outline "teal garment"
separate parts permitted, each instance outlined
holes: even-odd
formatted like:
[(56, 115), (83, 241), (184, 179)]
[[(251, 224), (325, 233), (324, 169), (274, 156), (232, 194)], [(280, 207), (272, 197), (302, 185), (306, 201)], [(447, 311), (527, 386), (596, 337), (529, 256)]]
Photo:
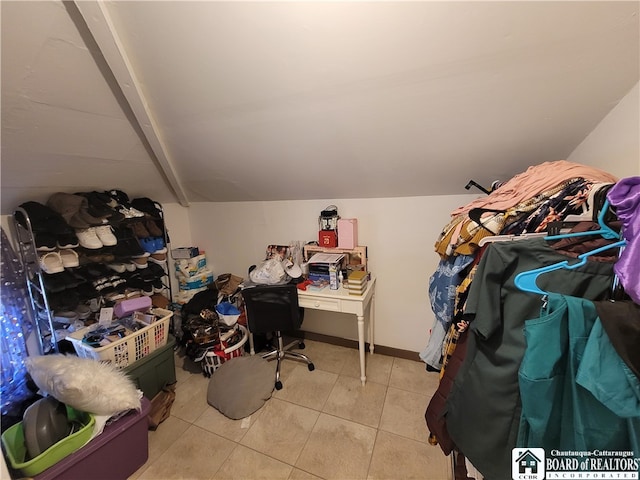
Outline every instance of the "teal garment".
[[(553, 250), (541, 237), (508, 242), (501, 242), (489, 244), (478, 265), (465, 307), (465, 317), (471, 320), (466, 357), (454, 379), (444, 410), (447, 430), (458, 448), (487, 480), (503, 480), (511, 478), (512, 450), (517, 445), (521, 408), (518, 374), (521, 361), (525, 353), (524, 321), (540, 316), (541, 296), (519, 290), (514, 283), (515, 276), (521, 272), (571, 259)], [(593, 300), (606, 299), (610, 290), (613, 273), (612, 264), (601, 262), (589, 262), (576, 270), (559, 269), (541, 276), (537, 281), (541, 289)]]
[(637, 435), (640, 430), (640, 382), (616, 352), (604, 331), (593, 302), (585, 299), (549, 293), (547, 306), (539, 318), (525, 322), (526, 349), (519, 371), (519, 380), (522, 408), (521, 420), (517, 443), (519, 447), (537, 447), (550, 451), (554, 449), (579, 451), (602, 450), (630, 450), (640, 452)]

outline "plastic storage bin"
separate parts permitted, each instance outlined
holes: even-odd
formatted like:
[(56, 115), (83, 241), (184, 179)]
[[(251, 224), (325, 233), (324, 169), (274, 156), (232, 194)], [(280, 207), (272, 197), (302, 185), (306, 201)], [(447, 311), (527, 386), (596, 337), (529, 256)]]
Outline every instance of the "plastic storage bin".
[(150, 409), (150, 401), (143, 397), (141, 412), (132, 411), (111, 424), (106, 426), (101, 434), (92, 440), (82, 448), (35, 477), (34, 480), (124, 480), (128, 478), (147, 462), (148, 456), (148, 416)]
[(97, 328), (97, 324), (77, 331), (66, 337), (74, 346), (77, 355), (82, 358), (89, 358), (111, 363), (120, 369), (124, 368), (150, 354), (157, 349), (166, 345), (169, 331), (169, 322), (174, 312), (162, 309), (152, 309), (155, 314), (162, 315), (162, 318), (121, 339), (114, 341), (108, 345), (96, 348), (84, 343), (82, 340), (85, 334)]
[(37, 475), (76, 451), (86, 444), (92, 436), (95, 424), (95, 418), (90, 414), (78, 411), (67, 405), (67, 414), (68, 418), (80, 421), (83, 426), (76, 432), (64, 438), (31, 460), (25, 460), (27, 452), (23, 427), (23, 423), (19, 422), (6, 430), (2, 435), (2, 442), (10, 464), (14, 469), (19, 471), (26, 476), (32, 476)]
[(174, 354), (175, 338), (169, 334), (167, 344), (145, 357), (122, 370), (129, 376), (148, 399), (153, 399), (162, 389), (166, 384), (171, 384), (176, 382), (175, 360)]

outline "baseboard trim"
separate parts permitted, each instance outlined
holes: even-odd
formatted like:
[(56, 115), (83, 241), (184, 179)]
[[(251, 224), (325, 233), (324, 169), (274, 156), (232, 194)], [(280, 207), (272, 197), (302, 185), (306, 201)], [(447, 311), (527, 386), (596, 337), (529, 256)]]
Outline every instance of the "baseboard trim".
[[(358, 342), (355, 340), (346, 339), (339, 337), (316, 333), (307, 331), (299, 330), (297, 333), (301, 335), (295, 335), (306, 339), (354, 349), (358, 350)], [(375, 345), (374, 353), (378, 354), (416, 361), (420, 362), (419, 353), (413, 351), (398, 349), (390, 347), (378, 345)], [(365, 348), (367, 352), (369, 349), (369, 343), (365, 342)]]

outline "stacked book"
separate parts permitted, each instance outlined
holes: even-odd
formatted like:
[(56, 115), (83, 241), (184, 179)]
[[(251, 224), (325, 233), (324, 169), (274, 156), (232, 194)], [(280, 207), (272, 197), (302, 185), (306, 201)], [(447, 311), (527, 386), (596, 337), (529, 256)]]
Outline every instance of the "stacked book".
[(364, 271), (352, 271), (348, 276), (348, 289), (350, 295), (363, 295), (366, 290), (368, 281), (368, 273)]

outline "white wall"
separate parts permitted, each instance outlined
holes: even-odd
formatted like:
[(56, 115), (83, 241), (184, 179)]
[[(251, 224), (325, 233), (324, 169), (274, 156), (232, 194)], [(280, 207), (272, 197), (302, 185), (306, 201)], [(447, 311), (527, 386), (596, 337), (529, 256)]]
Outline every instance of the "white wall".
[(600, 168), (605, 170), (621, 178), (640, 175), (640, 84), (636, 84), (634, 88), (625, 96), (570, 155), (568, 160)]
[[(245, 277), (248, 266), (263, 259), (265, 246), (270, 243), (287, 244), (293, 240), (317, 240), (317, 216), (328, 204), (336, 204), (342, 218), (358, 218), (360, 245), (368, 245), (370, 267), (377, 279), (375, 343), (381, 345), (418, 352), (426, 346), (433, 317), (427, 296), (427, 283), (439, 260), (432, 247), (453, 209), (472, 200), (476, 195), (453, 195), (449, 196), (299, 201), (222, 203), (194, 203), (189, 209), (176, 204), (163, 205), (172, 248), (195, 245), (206, 251), (209, 263), (216, 276), (227, 271)], [(601, 168), (621, 177), (640, 174), (639, 117), (639, 88), (637, 84), (569, 156), (569, 160)], [(305, 328), (315, 332), (357, 339), (356, 323), (350, 316), (310, 310), (305, 319)], [(8, 235), (12, 233), (7, 215), (0, 219)]]
[[(206, 251), (208, 263), (215, 275), (228, 272), (245, 277), (249, 266), (263, 260), (267, 244), (288, 244), (293, 240), (309, 241), (317, 240), (318, 218), (320, 211), (330, 204), (336, 204), (341, 218), (358, 218), (359, 244), (368, 246), (370, 269), (377, 278), (375, 344), (418, 352), (426, 346), (430, 329), (434, 320), (429, 303), (427, 288), (429, 278), (436, 268), (439, 258), (434, 251), (434, 244), (453, 209), (472, 200), (476, 195), (298, 201), (220, 203), (195, 203), (188, 209), (192, 243)], [(316, 311), (307, 311), (305, 318), (305, 330), (357, 340), (355, 316)], [(172, 232), (173, 247), (186, 245), (178, 245)]]

